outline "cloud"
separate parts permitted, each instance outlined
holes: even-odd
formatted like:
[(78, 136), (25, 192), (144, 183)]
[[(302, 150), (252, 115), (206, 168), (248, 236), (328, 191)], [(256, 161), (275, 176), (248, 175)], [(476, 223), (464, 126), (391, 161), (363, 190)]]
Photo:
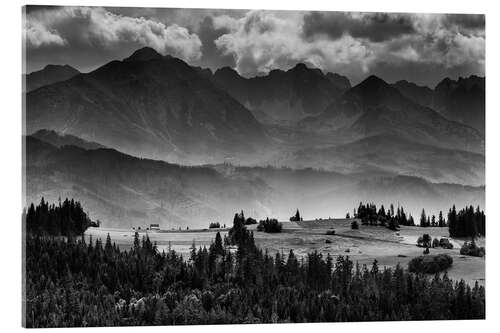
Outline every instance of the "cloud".
[(226, 66), (231, 66), (247, 77), (269, 72), (273, 69), (289, 69), (299, 62), (305, 62), (326, 71), (335, 72), (348, 76), (354, 84), (373, 72), (384, 78), (415, 80), (420, 84), (433, 85), (445, 76), (455, 76), (464, 73), (484, 75), (485, 43), (485, 15), (443, 14), (417, 14), (281, 11), (258, 11), (203, 9), (62, 7), (30, 6), (27, 10), (25, 26), (28, 70), (40, 69), (48, 63), (70, 64), (84, 71), (92, 70), (110, 60), (123, 59), (141, 46), (150, 46), (162, 53), (168, 53), (181, 58), (192, 64), (214, 69)]
[[(236, 69), (242, 74), (248, 76), (264, 73), (276, 68), (286, 69), (300, 61), (310, 63), (325, 71), (338, 72), (349, 76), (356, 82), (366, 77), (367, 73), (381, 71), (392, 77), (389, 67), (391, 63), (394, 69), (429, 67), (440, 73), (456, 73), (457, 68), (476, 68), (480, 74), (484, 72), (485, 37), (484, 32), (484, 17), (455, 15), (431, 14), (346, 13), (326, 12), (289, 12), (251, 11), (241, 18), (236, 18), (225, 15), (214, 17), (213, 23), (216, 28), (226, 28), (229, 32), (217, 38), (214, 43), (223, 53), (234, 57)], [(421, 83), (432, 84), (438, 79), (430, 73), (429, 79)]]
[(131, 17), (112, 13), (103, 8), (91, 7), (63, 7), (55, 9), (32, 11), (27, 14), (25, 27), (27, 48), (35, 48), (47, 46), (52, 44), (65, 45), (69, 47), (80, 44), (86, 44), (90, 47), (115, 47), (119, 44), (132, 43), (143, 46), (150, 46), (160, 51), (180, 57), (186, 60), (195, 60), (201, 58), (201, 41), (197, 35), (189, 32), (186, 28), (176, 24), (166, 25), (164, 23), (142, 17)]
[(371, 52), (360, 42), (349, 36), (343, 37), (337, 40), (317, 39), (304, 40), (302, 36), (302, 30), (303, 14), (299, 12), (292, 13), (261, 11), (250, 11), (244, 17), (239, 19), (223, 16), (214, 18), (214, 25), (219, 28), (225, 27), (229, 32), (216, 39), (214, 44), (225, 54), (231, 54), (235, 58), (237, 70), (242, 74), (249, 76), (270, 71), (276, 68), (288, 68), (300, 61), (310, 63), (319, 68), (326, 69), (340, 65), (357, 67), (367, 69), (368, 63), (372, 61)]
[(355, 38), (365, 38), (371, 41), (379, 42), (398, 37), (403, 35), (415, 32), (412, 20), (409, 15), (401, 14), (375, 13), (359, 13), (337, 12), (312, 12), (304, 16), (304, 24), (303, 31), (306, 37), (309, 37), (320, 34), (324, 34), (335, 39), (347, 34)]
[(32, 47), (36, 48), (41, 46), (56, 45), (61, 46), (66, 44), (66, 41), (59, 35), (57, 31), (47, 29), (44, 25), (37, 22), (30, 22), (28, 21), (25, 27), (24, 34), (28, 47)]
[(485, 15), (481, 14), (445, 14), (444, 17), (445, 22), (452, 26), (455, 26), (462, 30), (472, 30), (482, 32), (484, 33), (485, 23)]

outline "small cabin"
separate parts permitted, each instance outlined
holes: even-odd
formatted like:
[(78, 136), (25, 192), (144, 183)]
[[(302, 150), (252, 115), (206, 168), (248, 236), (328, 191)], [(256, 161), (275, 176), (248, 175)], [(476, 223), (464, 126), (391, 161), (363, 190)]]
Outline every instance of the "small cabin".
[(150, 224), (150, 228), (148, 229), (153, 230), (160, 230), (159, 224), (155, 223), (154, 224)]

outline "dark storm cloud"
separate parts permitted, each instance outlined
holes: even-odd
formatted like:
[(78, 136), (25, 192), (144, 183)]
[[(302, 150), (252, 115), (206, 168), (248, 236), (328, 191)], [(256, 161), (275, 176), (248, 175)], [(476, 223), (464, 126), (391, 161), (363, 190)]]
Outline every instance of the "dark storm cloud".
[(56, 10), (62, 8), (62, 6), (50, 5), (26, 5), (26, 13), (28, 14), (39, 11)]
[(446, 14), (446, 20), (449, 24), (457, 26), (464, 29), (477, 30), (485, 30), (485, 15), (479, 14)]
[(319, 34), (326, 34), (331, 38), (336, 39), (346, 34), (356, 38), (364, 38), (376, 42), (380, 42), (406, 34), (412, 34), (415, 30), (412, 21), (409, 16), (402, 14), (372, 13), (364, 14), (355, 13), (324, 12), (313, 12), (304, 16), (304, 23), (303, 30), (306, 37), (310, 37)]

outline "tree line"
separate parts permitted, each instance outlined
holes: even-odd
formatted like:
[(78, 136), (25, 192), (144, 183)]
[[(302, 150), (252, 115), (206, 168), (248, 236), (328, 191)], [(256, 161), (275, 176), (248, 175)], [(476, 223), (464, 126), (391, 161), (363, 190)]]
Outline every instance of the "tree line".
[[(471, 206), (466, 207), (457, 212), (455, 205), (449, 209), (446, 220), (440, 210), (437, 219), (435, 215), (427, 215), (424, 208), (422, 210), (419, 223), (419, 227), (448, 227), (449, 231), (450, 237), (471, 237), (486, 236), (485, 215), (484, 211), (480, 210), (479, 206), (475, 209)], [(363, 204), (361, 201), (358, 207), (354, 209), (354, 217), (361, 219), (362, 225), (376, 225), (385, 226), (393, 230), (397, 230), (400, 225), (411, 226), (415, 226), (415, 222), (411, 214), (407, 214), (402, 206), (398, 206), (396, 212), (392, 203), (387, 211), (382, 204), (377, 211), (377, 206), (372, 203)], [(345, 217), (350, 216), (348, 213)]]
[(141, 240), (136, 232), (132, 248), (127, 251), (119, 249), (108, 236), (104, 244), (100, 240), (68, 239), (45, 237), (37, 233), (29, 233), (26, 240), (26, 327), (33, 327), (208, 324), (344, 321), (465, 319), (485, 318), (485, 289), (477, 284), (472, 288), (463, 281), (453, 282), (444, 274), (429, 278), (423, 275), (410, 273), (399, 265), (394, 268), (381, 268), (375, 260), (371, 266), (356, 264), (347, 257), (341, 256), (336, 258), (313, 251), (300, 259), (293, 251), (271, 255), (256, 246), (252, 231), (246, 229), (244, 217), (236, 214), (232, 227), (225, 238), (218, 232), (210, 247), (197, 247), (193, 244), (189, 257), (184, 258), (173, 250), (161, 251), (146, 237)]
[(452, 237), (468, 237), (475, 238), (479, 236), (486, 236), (485, 217), (484, 211), (480, 210), (479, 206), (474, 210), (473, 206), (466, 207), (457, 212), (454, 204), (454, 206), (449, 210), (448, 217), (448, 223), (450, 235)]
[(85, 230), (91, 226), (98, 226), (100, 222), (93, 222), (84, 211), (79, 201), (67, 198), (63, 201), (59, 200), (58, 204), (49, 204), (42, 196), (40, 203), (36, 206), (32, 203), (23, 213), (23, 219), (26, 224), (26, 228), (27, 232), (33, 234), (72, 237), (78, 235), (82, 235)]

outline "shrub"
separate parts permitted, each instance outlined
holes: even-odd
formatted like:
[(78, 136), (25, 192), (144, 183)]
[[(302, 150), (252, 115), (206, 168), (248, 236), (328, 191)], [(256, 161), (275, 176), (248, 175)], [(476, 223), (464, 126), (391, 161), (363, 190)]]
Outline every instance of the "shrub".
[(257, 224), (257, 220), (250, 217), (248, 217), (245, 221), (244, 225), (245, 224), (246, 225), (250, 225)]
[(220, 228), (220, 223), (218, 222), (213, 222), (209, 224), (209, 227), (210, 229), (215, 228)]
[(359, 225), (357, 221), (355, 220), (351, 222), (351, 229), (355, 230), (359, 229)]
[(439, 246), (446, 249), (453, 249), (453, 244), (448, 240), (450, 239), (445, 238), (441, 238), (439, 242)]
[(432, 248), (435, 248), (440, 247), (440, 242), (438, 238), (434, 238), (432, 241)]
[(450, 255), (444, 254), (440, 254), (434, 255), (421, 256), (414, 258), (409, 262), (408, 267), (410, 272), (418, 273), (433, 274), (447, 269), (452, 266), (453, 260)]
[(429, 234), (424, 234), (424, 235), (419, 237), (417, 241), (417, 246), (420, 247), (425, 247), (427, 248), (432, 246), (432, 239)]
[(258, 231), (263, 231), (267, 233), (278, 233), (282, 231), (282, 224), (276, 219), (271, 219), (267, 218), (266, 220), (261, 220), (258, 225), (257, 228)]
[(460, 250), (460, 254), (465, 255), (471, 256), (482, 257), (485, 255), (485, 249), (484, 247), (480, 247), (476, 245), (475, 241), (470, 241), (472, 242), (465, 242), (463, 246), (462, 246)]

